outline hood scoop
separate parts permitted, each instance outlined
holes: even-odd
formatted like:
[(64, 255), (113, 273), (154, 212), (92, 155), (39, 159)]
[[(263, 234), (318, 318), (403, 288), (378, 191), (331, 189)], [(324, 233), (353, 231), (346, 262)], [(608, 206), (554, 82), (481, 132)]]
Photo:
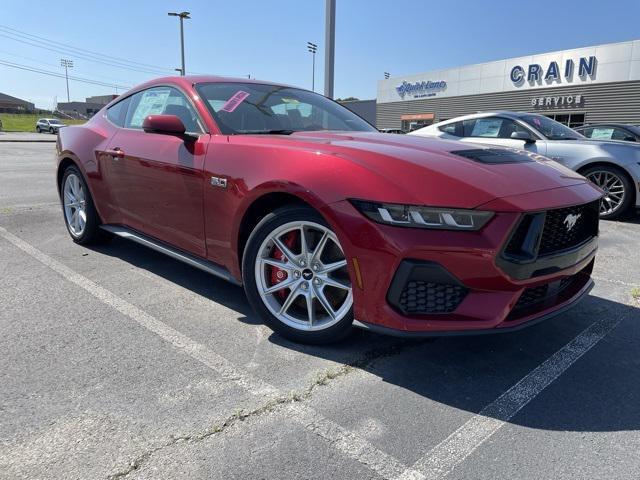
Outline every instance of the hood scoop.
[(523, 152), (502, 148), (489, 148), (487, 149), (475, 149), (455, 150), (450, 152), (450, 153), (484, 164), (504, 164), (521, 163), (534, 162), (534, 159), (528, 154)]

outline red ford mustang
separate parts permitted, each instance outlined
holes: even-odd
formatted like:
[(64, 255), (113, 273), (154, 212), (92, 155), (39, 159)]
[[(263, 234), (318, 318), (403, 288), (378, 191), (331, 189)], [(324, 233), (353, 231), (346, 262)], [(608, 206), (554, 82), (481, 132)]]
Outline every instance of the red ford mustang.
[(601, 192), (578, 174), (544, 158), (518, 151), (416, 137), (382, 134), (349, 110), (318, 94), (288, 86), (228, 78), (200, 76), (165, 78), (146, 83), (117, 98), (83, 126), (66, 127), (59, 132), (57, 181), (67, 228), (73, 240), (81, 245), (115, 235), (136, 241), (242, 286), (254, 310), (278, 333), (296, 341), (318, 343), (343, 337), (353, 325), (392, 334), (423, 335), (510, 331), (565, 310), (588, 292), (598, 237), (598, 203)]

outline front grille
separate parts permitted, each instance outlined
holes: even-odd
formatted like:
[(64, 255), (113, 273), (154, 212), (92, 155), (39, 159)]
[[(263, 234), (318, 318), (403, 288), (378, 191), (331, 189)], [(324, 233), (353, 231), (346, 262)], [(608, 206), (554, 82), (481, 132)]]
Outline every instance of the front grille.
[(449, 313), (454, 311), (463, 300), (467, 293), (467, 289), (458, 285), (445, 284), (416, 280), (412, 280), (407, 282), (401, 293), (399, 300), (399, 305), (402, 311), (406, 314), (422, 314)]
[(592, 203), (547, 211), (538, 254), (542, 256), (550, 254), (575, 247), (597, 235), (598, 229), (599, 207), (599, 200)]

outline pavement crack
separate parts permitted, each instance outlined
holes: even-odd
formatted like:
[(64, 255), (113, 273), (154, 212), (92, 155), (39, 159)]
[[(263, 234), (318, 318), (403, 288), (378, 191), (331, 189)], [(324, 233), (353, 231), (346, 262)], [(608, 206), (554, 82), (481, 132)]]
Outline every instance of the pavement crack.
[(316, 376), (306, 387), (298, 390), (293, 390), (286, 394), (279, 395), (258, 407), (251, 410), (239, 409), (220, 422), (206, 429), (193, 434), (188, 434), (177, 436), (171, 436), (168, 441), (139, 455), (125, 468), (108, 476), (108, 480), (116, 480), (121, 479), (140, 469), (142, 465), (158, 452), (182, 442), (195, 443), (201, 442), (209, 438), (222, 433), (231, 427), (243, 421), (270, 413), (286, 405), (308, 400), (316, 389), (327, 385), (338, 378), (344, 377), (355, 371), (369, 368), (377, 361), (400, 354), (407, 348), (423, 345), (427, 340), (419, 341), (408, 340), (369, 350), (352, 362), (342, 364), (322, 370)]

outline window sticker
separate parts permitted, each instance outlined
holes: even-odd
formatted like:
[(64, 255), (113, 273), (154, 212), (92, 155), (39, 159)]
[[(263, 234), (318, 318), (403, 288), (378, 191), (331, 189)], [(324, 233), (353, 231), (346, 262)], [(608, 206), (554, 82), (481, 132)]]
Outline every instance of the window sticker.
[(234, 111), (250, 94), (244, 91), (240, 90), (227, 100), (227, 102), (222, 106), (221, 110), (230, 113)]
[(299, 100), (291, 98), (285, 98), (283, 97), (281, 98), (282, 102), (283, 102), (287, 104), (298, 104), (300, 103)]
[(614, 128), (594, 128), (592, 132), (591, 138), (594, 139), (611, 140), (614, 132)]
[(138, 127), (142, 126), (142, 124), (145, 118), (150, 115), (163, 114), (170, 92), (167, 88), (167, 90), (149, 90), (144, 92), (130, 122), (131, 126)]
[(479, 137), (498, 137), (499, 132), (502, 124), (502, 119), (477, 119), (472, 132), (470, 136)]

